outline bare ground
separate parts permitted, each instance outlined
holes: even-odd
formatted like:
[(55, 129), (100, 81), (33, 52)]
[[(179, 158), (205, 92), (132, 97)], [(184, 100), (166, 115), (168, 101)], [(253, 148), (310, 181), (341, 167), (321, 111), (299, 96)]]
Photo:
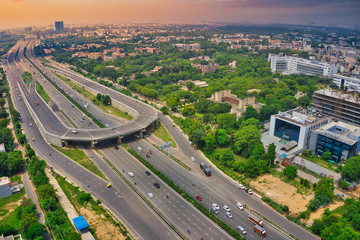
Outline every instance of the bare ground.
[(314, 212), (310, 214), (310, 216), (309, 220), (305, 221), (305, 223), (309, 226), (311, 222), (312, 222), (316, 219), (319, 219), (324, 212), (326, 208), (329, 208), (333, 210), (339, 207), (344, 205), (344, 202), (335, 202), (331, 204), (330, 204), (325, 208), (321, 208)]
[(309, 202), (314, 196), (313, 194), (308, 195), (308, 196), (297, 193), (297, 188), (288, 183), (285, 182), (280, 179), (268, 174), (260, 177), (250, 183), (251, 186), (276, 202), (283, 205), (287, 205), (292, 215), (296, 215), (304, 211), (308, 208), (306, 206)]
[(20, 199), (16, 202), (12, 202), (7, 204), (2, 207), (2, 209), (6, 210), (10, 211), (8, 212), (4, 216), (0, 216), (0, 221), (4, 218), (6, 217), (16, 209), (16, 207), (20, 205), (23, 199), (22, 197), (21, 199)]

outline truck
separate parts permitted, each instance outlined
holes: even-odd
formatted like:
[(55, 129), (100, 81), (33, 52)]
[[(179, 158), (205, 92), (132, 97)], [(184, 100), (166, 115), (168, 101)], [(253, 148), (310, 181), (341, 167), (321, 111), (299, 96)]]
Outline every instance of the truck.
[(204, 162), (201, 162), (200, 165), (200, 167), (205, 174), (207, 176), (211, 176), (211, 171), (208, 167)]
[(266, 232), (263, 228), (258, 225), (255, 225), (254, 228), (254, 232), (256, 232), (263, 237), (266, 237)]
[(261, 219), (252, 214), (249, 214), (248, 219), (249, 221), (256, 225), (263, 226), (263, 223)]
[(37, 102), (35, 102), (35, 105), (38, 106), (40, 104)]

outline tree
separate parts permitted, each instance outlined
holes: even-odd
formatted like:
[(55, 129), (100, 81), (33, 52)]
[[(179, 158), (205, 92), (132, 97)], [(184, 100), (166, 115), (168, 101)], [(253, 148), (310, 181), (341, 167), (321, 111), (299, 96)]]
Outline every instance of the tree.
[(164, 106), (160, 108), (160, 111), (165, 115), (167, 115), (169, 111), (169, 108), (166, 106)]
[(249, 157), (252, 150), (256, 145), (257, 143), (261, 142), (261, 135), (259, 131), (256, 127), (256, 126), (251, 125), (242, 128), (235, 132), (234, 137), (234, 143), (233, 147), (235, 152), (240, 154), (244, 157)]
[(320, 196), (320, 195), (324, 196), (329, 199), (332, 200), (334, 197), (334, 186), (333, 179), (329, 178), (324, 178), (326, 179), (321, 179), (317, 184), (317, 186), (315, 190), (315, 196)]
[(180, 103), (178, 98), (174, 96), (170, 96), (166, 101), (166, 105), (169, 107), (173, 110), (177, 109), (176, 108)]
[(235, 114), (223, 113), (224, 114), (219, 114), (217, 118), (217, 123), (219, 124), (219, 128), (223, 128), (227, 130), (229, 132), (233, 129), (236, 123), (236, 116)]
[(193, 116), (195, 114), (195, 110), (194, 107), (190, 106), (185, 106), (183, 110), (182, 109), (182, 114), (185, 116)]
[(228, 149), (223, 150), (220, 156), (219, 160), (224, 164), (231, 167), (234, 161), (234, 156), (233, 152), (230, 148), (226, 148)]
[(45, 232), (45, 226), (41, 224), (37, 223), (32, 225), (31, 225), (26, 233), (26, 237), (29, 239), (34, 239), (38, 236)]
[(322, 158), (322, 159), (327, 161), (332, 159), (332, 153), (328, 151), (327, 151), (323, 153)]
[(275, 166), (274, 161), (276, 158), (276, 145), (273, 143), (271, 143), (268, 148), (265, 158), (268, 161), (266, 162), (270, 162), (270, 167), (271, 167)]
[(102, 97), (102, 96), (99, 92), (96, 96), (96, 99), (99, 103), (101, 101)]
[(17, 232), (14, 228), (13, 226), (6, 224), (0, 224), (0, 234), (4, 234), (4, 236), (13, 235), (17, 233)]
[(254, 148), (253, 149), (251, 153), (251, 156), (253, 159), (260, 160), (262, 159), (264, 154), (265, 154), (265, 150), (263, 145), (262, 142), (258, 142)]
[(285, 176), (286, 176), (290, 179), (294, 179), (297, 174), (297, 167), (296, 167), (292, 165), (287, 165), (289, 166), (285, 167), (284, 172)]
[(224, 129), (220, 129), (215, 131), (215, 135), (216, 141), (219, 146), (225, 146), (227, 142), (228, 136), (228, 134), (226, 130)]
[(251, 118), (260, 119), (260, 115), (252, 106), (248, 106), (246, 109), (246, 110), (244, 114), (244, 118), (247, 119)]
[(342, 178), (348, 180), (346, 181), (352, 182), (356, 181), (360, 179), (360, 157), (359, 155), (349, 159), (346, 161), (346, 165), (342, 168), (341, 173)]
[(21, 225), (22, 229), (23, 227), (24, 232), (27, 232), (30, 227), (35, 223), (37, 222), (37, 218), (35, 214), (31, 214), (27, 213), (26, 214), (22, 214)]
[(206, 151), (208, 152), (212, 152), (214, 150), (216, 142), (214, 135), (212, 133), (208, 133), (206, 137), (205, 138)]
[(186, 87), (189, 89), (187, 90), (191, 90), (196, 86), (193, 82), (189, 81), (187, 82), (186, 83)]
[(310, 105), (311, 101), (310, 97), (306, 95), (301, 97), (298, 99), (298, 101), (300, 106), (304, 107), (308, 107)]
[(105, 105), (111, 105), (111, 99), (109, 95), (103, 95), (102, 98), (102, 103)]
[(82, 239), (80, 234), (76, 232), (72, 231), (67, 235), (67, 239), (70, 240), (80, 240)]
[(207, 98), (200, 98), (202, 99), (198, 99), (200, 100), (194, 104), (194, 106), (197, 112), (200, 113), (208, 113), (208, 106), (213, 103), (211, 101), (206, 99)]
[(192, 143), (197, 145), (199, 147), (197, 148), (203, 149), (205, 145), (205, 143), (204, 138), (206, 137), (206, 133), (201, 129), (199, 129), (195, 130), (190, 136), (189, 139)]

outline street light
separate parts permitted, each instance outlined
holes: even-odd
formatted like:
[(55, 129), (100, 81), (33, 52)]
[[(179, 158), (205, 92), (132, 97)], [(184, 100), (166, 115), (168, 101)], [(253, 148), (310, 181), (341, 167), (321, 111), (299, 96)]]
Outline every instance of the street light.
[(209, 214), (210, 214), (211, 200), (212, 195), (211, 194), (210, 183), (216, 181), (216, 179), (212, 179), (214, 180), (210, 180), (206, 182), (209, 184), (210, 201), (209, 204)]

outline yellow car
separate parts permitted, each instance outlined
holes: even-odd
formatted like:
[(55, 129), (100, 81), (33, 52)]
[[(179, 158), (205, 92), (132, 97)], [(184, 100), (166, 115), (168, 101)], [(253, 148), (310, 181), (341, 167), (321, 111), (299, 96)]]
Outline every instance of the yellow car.
[(110, 188), (111, 186), (110, 182), (107, 186), (107, 188)]
[(32, 141), (35, 141), (34, 137), (33, 139), (32, 137)]

